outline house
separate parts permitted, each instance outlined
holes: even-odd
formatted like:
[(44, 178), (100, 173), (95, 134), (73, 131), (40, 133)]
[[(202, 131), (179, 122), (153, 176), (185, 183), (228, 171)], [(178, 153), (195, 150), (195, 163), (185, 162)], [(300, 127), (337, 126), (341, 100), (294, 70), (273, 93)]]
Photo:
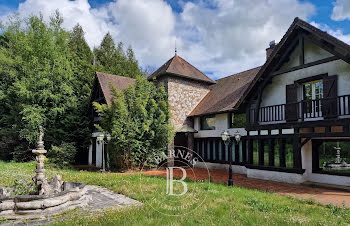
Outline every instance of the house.
[[(242, 98), (259, 71), (260, 67), (255, 68), (214, 81), (175, 53), (175, 56), (170, 59), (150, 76), (149, 80), (159, 84), (163, 84), (166, 88), (172, 119), (172, 123), (176, 132), (173, 144), (176, 147), (185, 147), (197, 152), (210, 168), (221, 169), (227, 168), (228, 158), (228, 152), (221, 138), (221, 134), (224, 130), (228, 130), (232, 134), (239, 132), (242, 136), (246, 136), (245, 123), (246, 119), (245, 112), (245, 105)], [(235, 168), (236, 172), (245, 173), (244, 164), (247, 158), (245, 140), (243, 139), (240, 145), (231, 146), (234, 154)], [(196, 163), (200, 168), (204, 163)], [(235, 108), (239, 104), (241, 108)]]
[(99, 168), (103, 168), (103, 164), (105, 163), (107, 158), (107, 153), (103, 151), (106, 149), (106, 143), (97, 139), (97, 138), (103, 134), (97, 130), (94, 125), (100, 121), (100, 118), (98, 114), (92, 106), (93, 102), (110, 105), (113, 99), (113, 94), (110, 86), (114, 87), (118, 90), (123, 90), (127, 88), (131, 85), (135, 85), (135, 79), (100, 72), (96, 72), (96, 75), (92, 92), (91, 101), (90, 114), (90, 121), (91, 123), (90, 128), (92, 133), (91, 136), (91, 142), (89, 146), (88, 159), (88, 164)]
[[(232, 135), (239, 133), (242, 137), (240, 143), (231, 146), (234, 172), (245, 174), (249, 177), (291, 183), (315, 182), (350, 186), (350, 136), (349, 132), (350, 108), (350, 46), (300, 19), (296, 18), (278, 45), (272, 41), (266, 51), (267, 60), (262, 66), (214, 81), (209, 80), (200, 73), (201, 77), (197, 76), (198, 70), (177, 56), (168, 61), (148, 79), (168, 84), (169, 101), (173, 115), (180, 118), (175, 120), (177, 127), (174, 144), (186, 146), (197, 152), (211, 169), (228, 169), (228, 148), (219, 137), (225, 129)], [(200, 162), (197, 167), (205, 167)], [(180, 137), (188, 142), (181, 141)]]
[(278, 45), (272, 45), (273, 49), (267, 61), (262, 67), (251, 84), (250, 90), (244, 98), (247, 105), (247, 143), (248, 159), (246, 165), (248, 177), (258, 178), (293, 183), (302, 183), (306, 181), (350, 186), (350, 135), (349, 130), (350, 116), (350, 46), (300, 19), (296, 18)]
[[(266, 51), (266, 62), (261, 66), (214, 81), (185, 60), (176, 54), (150, 76), (148, 80), (165, 86), (172, 116), (171, 120), (176, 132), (173, 144), (191, 149), (198, 153), (210, 169), (228, 169), (229, 151), (233, 154), (233, 172), (245, 174), (249, 177), (297, 184), (305, 182), (314, 182), (350, 186), (350, 135), (349, 131), (350, 119), (350, 46), (300, 19), (296, 18), (279, 43), (271, 42)], [(108, 102), (110, 99), (107, 86), (109, 79), (117, 89), (122, 89), (135, 82), (132, 79), (98, 75), (96, 81), (95, 100)], [(238, 134), (242, 136), (241, 141), (229, 147), (225, 145), (221, 139), (221, 133), (226, 130), (232, 135)], [(99, 144), (93, 141), (89, 153), (89, 163), (100, 165), (101, 160), (93, 160), (94, 153), (101, 153)], [(204, 167), (203, 162), (195, 166)], [(94, 132), (93, 137), (99, 136)], [(115, 83), (111, 80), (120, 81)]]

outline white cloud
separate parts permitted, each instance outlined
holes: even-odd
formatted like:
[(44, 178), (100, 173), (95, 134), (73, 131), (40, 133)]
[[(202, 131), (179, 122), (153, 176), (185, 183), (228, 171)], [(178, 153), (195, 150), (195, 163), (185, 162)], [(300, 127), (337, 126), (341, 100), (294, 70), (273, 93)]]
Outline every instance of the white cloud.
[(254, 67), (263, 64), (265, 60), (265, 50), (271, 40), (280, 40), (296, 16), (306, 19), (314, 13), (314, 6), (308, 3), (301, 3), (296, 0), (283, 0), (279, 1), (269, 0), (257, 0), (253, 1), (235, 0), (214, 0), (215, 8), (205, 8), (199, 4), (187, 3), (181, 15), (184, 33), (193, 33), (193, 36), (199, 36), (200, 40), (190, 41), (184, 41), (183, 51), (195, 64), (200, 66), (202, 70), (214, 72), (214, 77), (220, 77)]
[(344, 34), (342, 30), (340, 29), (335, 30), (331, 29), (328, 25), (324, 24), (320, 24), (313, 21), (310, 24), (320, 29), (337, 38), (348, 44), (350, 44), (350, 34)]
[(40, 12), (47, 21), (57, 8), (64, 18), (64, 22), (63, 26), (68, 29), (72, 29), (78, 22), (82, 26), (85, 32), (85, 37), (88, 43), (91, 47), (98, 46), (104, 36), (107, 32), (111, 33), (116, 42), (122, 41), (126, 45), (132, 45), (137, 57), (142, 65), (159, 65), (168, 58), (171, 51), (167, 51), (174, 46), (175, 38), (172, 34), (175, 24), (175, 19), (171, 7), (161, 0), (149, 0), (145, 1), (139, 0), (120, 0), (106, 4), (98, 8), (91, 8), (87, 0), (49, 0), (27, 0), (20, 4), (17, 11), (23, 17), (37, 14)]
[(149, 0), (145, 1), (137, 0), (119, 0), (110, 4), (108, 8), (118, 31), (118, 39), (123, 41), (124, 43), (131, 44), (136, 51), (138, 57), (143, 64), (160, 64), (169, 58), (169, 50), (174, 48), (175, 38), (173, 32), (175, 25), (175, 17), (170, 6), (166, 3), (160, 0)]
[(24, 16), (35, 14), (41, 11), (46, 20), (58, 8), (65, 19), (64, 26), (69, 30), (77, 23), (81, 23), (86, 33), (86, 39), (91, 47), (98, 45), (106, 32), (110, 31), (116, 42), (122, 41), (127, 45), (131, 44), (135, 51), (136, 55), (142, 66), (151, 65), (158, 67), (174, 54), (174, 45), (176, 36), (179, 55), (183, 57), (202, 71), (210, 71), (215, 79), (224, 76), (260, 65), (265, 61), (265, 49), (271, 40), (279, 40), (283, 35), (296, 16), (307, 20), (315, 11), (314, 6), (308, 3), (302, 3), (298, 0), (196, 0), (192, 2), (180, 2), (184, 10), (180, 13), (175, 13), (164, 0), (118, 0), (92, 9), (87, 0), (27, 0), (19, 5), (18, 12)]
[(334, 6), (331, 17), (332, 20), (339, 21), (348, 19), (349, 21), (350, 17), (350, 1), (348, 0), (337, 0), (334, 4)]

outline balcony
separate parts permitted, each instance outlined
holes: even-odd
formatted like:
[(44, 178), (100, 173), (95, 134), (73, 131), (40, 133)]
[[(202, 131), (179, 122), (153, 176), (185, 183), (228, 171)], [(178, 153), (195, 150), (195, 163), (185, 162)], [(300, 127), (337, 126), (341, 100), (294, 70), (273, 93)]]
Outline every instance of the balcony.
[(311, 100), (305, 100), (298, 102), (286, 104), (267, 106), (261, 107), (257, 112), (257, 109), (250, 109), (248, 113), (248, 124), (252, 125), (257, 124), (261, 125), (268, 124), (273, 124), (291, 122), (298, 122), (309, 121), (322, 120), (330, 118), (343, 118), (350, 117), (350, 95), (345, 95), (334, 98), (327, 98)]

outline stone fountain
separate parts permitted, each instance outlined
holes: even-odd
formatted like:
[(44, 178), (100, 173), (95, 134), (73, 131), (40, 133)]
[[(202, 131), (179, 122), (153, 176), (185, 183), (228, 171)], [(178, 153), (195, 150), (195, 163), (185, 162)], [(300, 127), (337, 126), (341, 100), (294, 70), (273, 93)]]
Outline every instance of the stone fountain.
[(332, 161), (329, 162), (325, 162), (323, 165), (324, 170), (325, 169), (338, 170), (349, 170), (350, 168), (350, 164), (346, 162), (344, 158), (341, 158), (341, 149), (339, 145), (339, 142), (337, 142), (337, 146), (333, 148), (337, 151), (336, 156)]
[[(49, 183), (44, 173), (45, 173), (44, 163), (46, 151), (44, 147), (43, 136), (44, 138), (44, 132), (42, 127), (40, 127), (40, 134), (36, 149), (32, 151), (36, 156), (36, 168), (35, 172), (36, 174), (32, 182), (24, 182), (28, 187), (34, 188), (26, 194), (17, 195), (16, 191), (17, 187), (15, 186), (11, 188), (0, 188), (0, 218), (14, 219), (31, 218), (36, 218), (54, 214), (58, 214), (65, 211), (79, 207), (83, 207), (87, 205), (91, 199), (91, 196), (87, 194), (87, 189), (85, 188), (85, 184), (77, 182), (63, 182), (60, 175), (54, 176)], [(15, 183), (23, 183), (24, 179), (18, 179)]]

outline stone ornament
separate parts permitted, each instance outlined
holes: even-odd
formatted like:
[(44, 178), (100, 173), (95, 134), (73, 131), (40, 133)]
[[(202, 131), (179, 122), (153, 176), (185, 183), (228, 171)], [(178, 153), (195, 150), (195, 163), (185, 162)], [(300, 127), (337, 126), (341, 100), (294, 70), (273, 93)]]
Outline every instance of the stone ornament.
[[(44, 184), (46, 180), (46, 178), (44, 174), (45, 171), (44, 166), (44, 162), (45, 158), (44, 154), (48, 153), (47, 152), (44, 148), (44, 144), (43, 139), (44, 135), (44, 131), (41, 125), (39, 128), (40, 132), (39, 139), (37, 144), (37, 148), (33, 150), (32, 151), (33, 154), (37, 155), (36, 158), (37, 163), (36, 166), (36, 175), (33, 179), (33, 180), (35, 184), (40, 186)], [(39, 191), (39, 194), (45, 192), (43, 191)]]

